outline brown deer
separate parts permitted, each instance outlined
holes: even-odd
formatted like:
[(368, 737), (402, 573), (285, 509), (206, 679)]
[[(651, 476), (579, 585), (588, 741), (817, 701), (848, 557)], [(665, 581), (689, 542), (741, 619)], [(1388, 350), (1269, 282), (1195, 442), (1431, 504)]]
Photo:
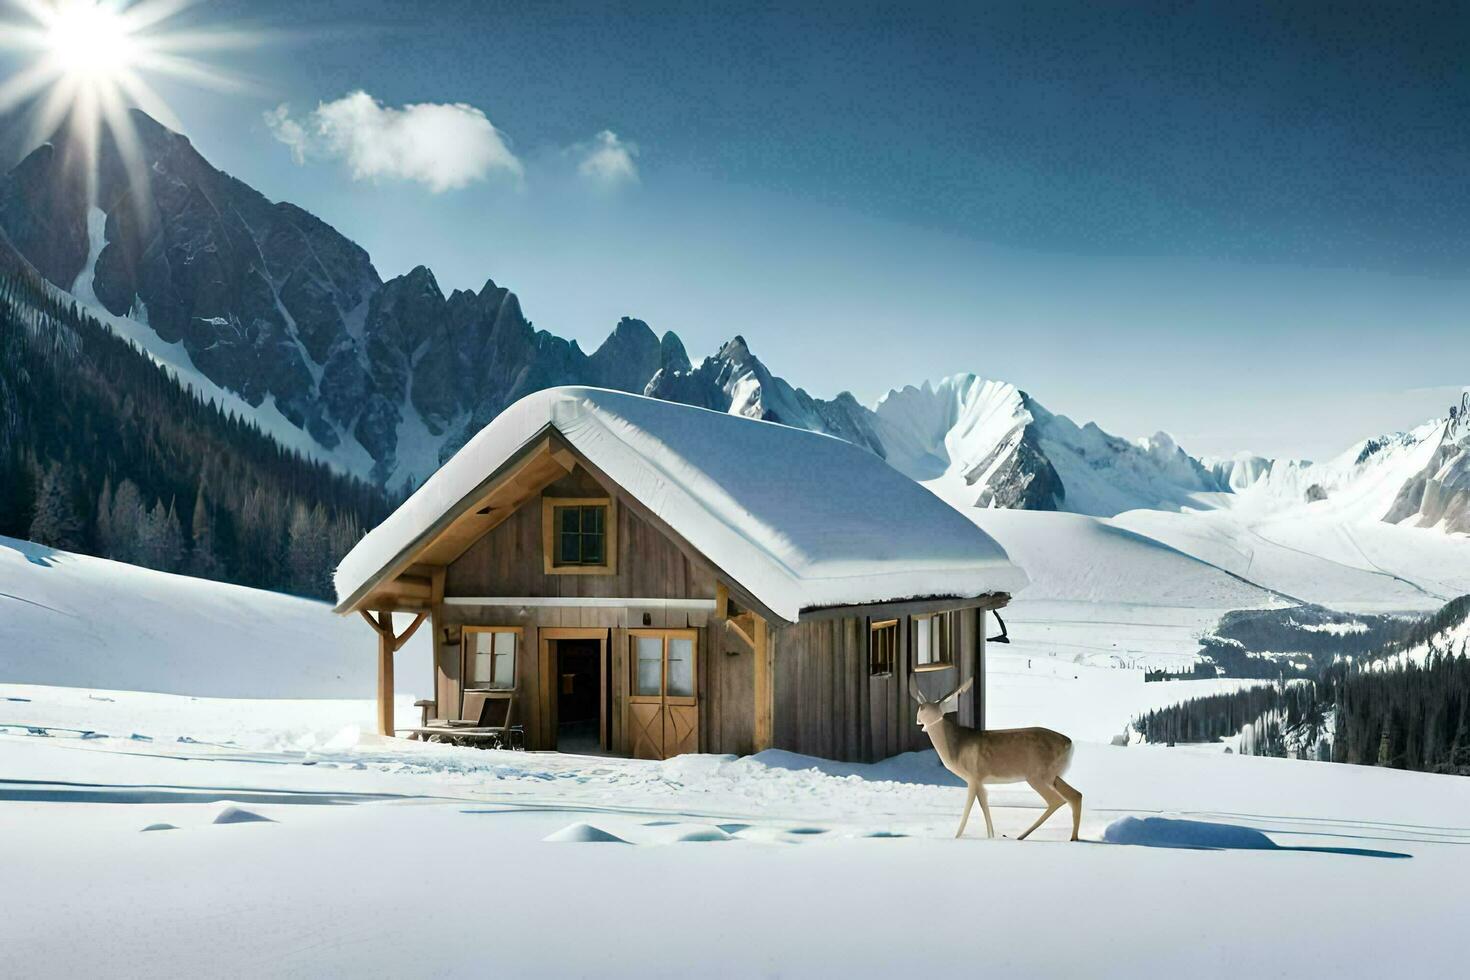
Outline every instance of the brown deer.
[(917, 721), (931, 739), (943, 766), (967, 783), (968, 794), (956, 838), (962, 837), (973, 805), (978, 798), (989, 837), (995, 837), (984, 784), (1027, 782), (1047, 803), (1044, 813), (1018, 838), (1023, 841), (1065, 803), (1072, 807), (1072, 841), (1078, 840), (1083, 795), (1061, 778), (1071, 760), (1072, 740), (1063, 734), (1040, 727), (997, 730), (980, 730), (961, 727), (952, 716), (944, 715), (945, 705), (972, 686), (972, 678), (937, 700), (928, 701), (913, 683), (909, 691), (918, 704)]

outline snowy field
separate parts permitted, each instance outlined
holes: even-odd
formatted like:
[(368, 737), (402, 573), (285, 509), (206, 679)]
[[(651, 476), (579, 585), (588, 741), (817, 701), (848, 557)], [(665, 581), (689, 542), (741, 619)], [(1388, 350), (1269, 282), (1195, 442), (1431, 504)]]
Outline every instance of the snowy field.
[[(982, 839), (983, 823), (952, 841), (963, 790), (924, 752), (869, 766), (836, 765), (776, 752), (749, 759), (695, 755), (659, 763), (535, 753), (486, 752), (355, 735), (306, 736), (311, 723), (368, 725), (369, 702), (338, 702), (324, 715), (307, 702), (255, 702), (256, 732), (297, 730), (298, 748), (248, 733), (229, 746), (231, 711), (177, 697), (0, 685), (0, 718), (69, 727), (86, 698), (98, 696), (97, 734), (0, 732), (0, 817), (7, 903), (2, 940), (10, 976), (660, 975), (867, 975), (938, 968), (1007, 976), (1460, 976), (1460, 894), (1470, 863), (1470, 781), (1391, 771), (1156, 748), (1080, 744), (1069, 780), (1086, 794), (1082, 843), (1070, 844), (1060, 815), (1028, 841)], [(1029, 791), (1000, 786), (992, 792), (998, 833), (1015, 836), (1039, 811)], [(201, 735), (179, 741), (180, 717)]]
[[(540, 753), (502, 753), (381, 739), (373, 729), (374, 642), (365, 624), (331, 615), (324, 604), (185, 579), (0, 539), (0, 867), (7, 901), (0, 931), (5, 976), (68, 976), (785, 975), (848, 976), (939, 969), (1006, 976), (1460, 976), (1459, 897), (1470, 866), (1470, 780), (1224, 754), (1221, 747), (1108, 746), (1136, 712), (1242, 684), (1233, 680), (1144, 684), (1138, 665), (1188, 662), (1198, 632), (1225, 608), (1275, 603), (1273, 596), (1182, 553), (1086, 518), (1074, 525), (1017, 518), (997, 535), (1031, 568), (1038, 587), (1005, 613), (1013, 643), (989, 647), (989, 724), (1054, 726), (1078, 741), (1069, 781), (1084, 793), (1083, 842), (1069, 844), (1064, 813), (1023, 843), (1012, 839), (1038, 815), (1041, 802), (1024, 786), (991, 789), (998, 839), (987, 842), (977, 813), (963, 842), (952, 840), (965, 792), (928, 751), (860, 767), (771, 752), (749, 759), (692, 755), (661, 763)], [(430, 675), (425, 652), (400, 652), (398, 714), (406, 719)]]

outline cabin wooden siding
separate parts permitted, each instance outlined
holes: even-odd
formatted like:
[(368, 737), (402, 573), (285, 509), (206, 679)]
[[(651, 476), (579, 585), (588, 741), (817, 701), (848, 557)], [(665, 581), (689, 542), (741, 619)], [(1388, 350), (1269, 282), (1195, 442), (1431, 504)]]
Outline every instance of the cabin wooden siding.
[(959, 610), (958, 662), (952, 667), (917, 672), (910, 669), (914, 616), (899, 616), (899, 644), (892, 673), (874, 676), (869, 673), (869, 617), (855, 616), (806, 620), (774, 630), (775, 666), (774, 747), (843, 761), (872, 761), (928, 747), (929, 741), (915, 721), (915, 707), (908, 686), (915, 683), (926, 696), (937, 696), (974, 676), (980, 685), (958, 698), (958, 722), (968, 726), (983, 721), (983, 667), (984, 659), (983, 608), (969, 607)]
[[(523, 629), (516, 670), (516, 711), (530, 749), (554, 749), (555, 677), (542, 643), (544, 630), (569, 628), (606, 630), (611, 711), (611, 751), (628, 755), (629, 630), (646, 627), (696, 630), (700, 752), (741, 754), (757, 751), (756, 637), (723, 619), (715, 567), (642, 517), (616, 489), (608, 490), (580, 464), (529, 499), (442, 569), (431, 570), (437, 715), (459, 718), (464, 626), (516, 626)], [(869, 676), (869, 616), (828, 612), (791, 624), (757, 624), (768, 644), (771, 669), (770, 746), (845, 761), (873, 761), (929, 745), (916, 723), (908, 684), (935, 696), (974, 675), (978, 684), (958, 701), (960, 724), (983, 723), (984, 600), (959, 609), (959, 655), (953, 668), (916, 672), (910, 666), (915, 615), (899, 614), (899, 644), (890, 675)], [(544, 559), (543, 498), (606, 498), (616, 501), (615, 570), (610, 574), (547, 574)], [(521, 597), (543, 600), (625, 598), (651, 600), (646, 604), (613, 607), (501, 602)], [(664, 599), (709, 602), (715, 611), (667, 606)], [(465, 598), (487, 598), (483, 604), (465, 604)]]
[[(440, 717), (459, 717), (461, 686), (461, 631), (464, 626), (521, 626), (525, 632), (517, 663), (517, 713), (526, 729), (528, 748), (555, 748), (556, 733), (545, 709), (548, 696), (540, 631), (549, 628), (592, 628), (608, 630), (612, 749), (620, 754), (630, 751), (625, 726), (630, 677), (628, 629), (644, 627), (697, 630), (700, 751), (745, 754), (753, 750), (752, 696), (754, 651), (712, 611), (667, 608), (658, 602), (647, 606), (607, 607), (501, 604), (466, 605), (454, 602), (439, 606), (436, 627), (436, 696)], [(485, 597), (687, 599), (715, 602), (717, 578), (708, 563), (691, 556), (625, 505), (616, 507), (616, 573), (598, 575), (545, 573), (541, 498), (615, 497), (579, 466), (500, 523), (445, 569), (443, 595), (450, 599)]]

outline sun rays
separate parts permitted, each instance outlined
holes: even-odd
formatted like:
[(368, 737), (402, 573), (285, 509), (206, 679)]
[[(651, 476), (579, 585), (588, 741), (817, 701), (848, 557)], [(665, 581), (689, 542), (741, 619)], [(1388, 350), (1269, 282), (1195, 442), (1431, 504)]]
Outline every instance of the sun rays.
[(65, 125), (70, 146), (81, 155), (72, 163), (84, 166), (89, 198), (95, 198), (97, 161), (104, 131), (111, 136), (134, 187), (144, 187), (138, 138), (127, 109), (137, 107), (175, 130), (182, 126), (149, 79), (168, 78), (222, 90), (238, 90), (243, 81), (199, 59), (201, 52), (250, 46), (261, 38), (254, 33), (229, 29), (196, 30), (179, 27), (180, 16), (197, 0), (0, 0), (13, 14), (0, 21), (0, 46), (30, 57), (29, 63), (0, 84), (0, 114), (23, 108), (28, 119), (30, 144), (46, 140)]

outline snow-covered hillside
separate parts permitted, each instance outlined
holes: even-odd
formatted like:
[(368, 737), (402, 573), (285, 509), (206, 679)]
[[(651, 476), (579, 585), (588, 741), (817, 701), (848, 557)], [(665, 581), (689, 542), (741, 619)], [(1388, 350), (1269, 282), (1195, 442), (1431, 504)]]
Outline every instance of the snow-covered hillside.
[[(376, 691), (376, 637), (363, 621), (334, 615), (326, 603), (150, 570), (116, 562), (58, 551), (0, 536), (0, 682), (157, 692), (221, 698), (365, 698)], [(398, 654), (399, 695), (430, 691), (429, 642), (426, 634), (414, 637)]]

